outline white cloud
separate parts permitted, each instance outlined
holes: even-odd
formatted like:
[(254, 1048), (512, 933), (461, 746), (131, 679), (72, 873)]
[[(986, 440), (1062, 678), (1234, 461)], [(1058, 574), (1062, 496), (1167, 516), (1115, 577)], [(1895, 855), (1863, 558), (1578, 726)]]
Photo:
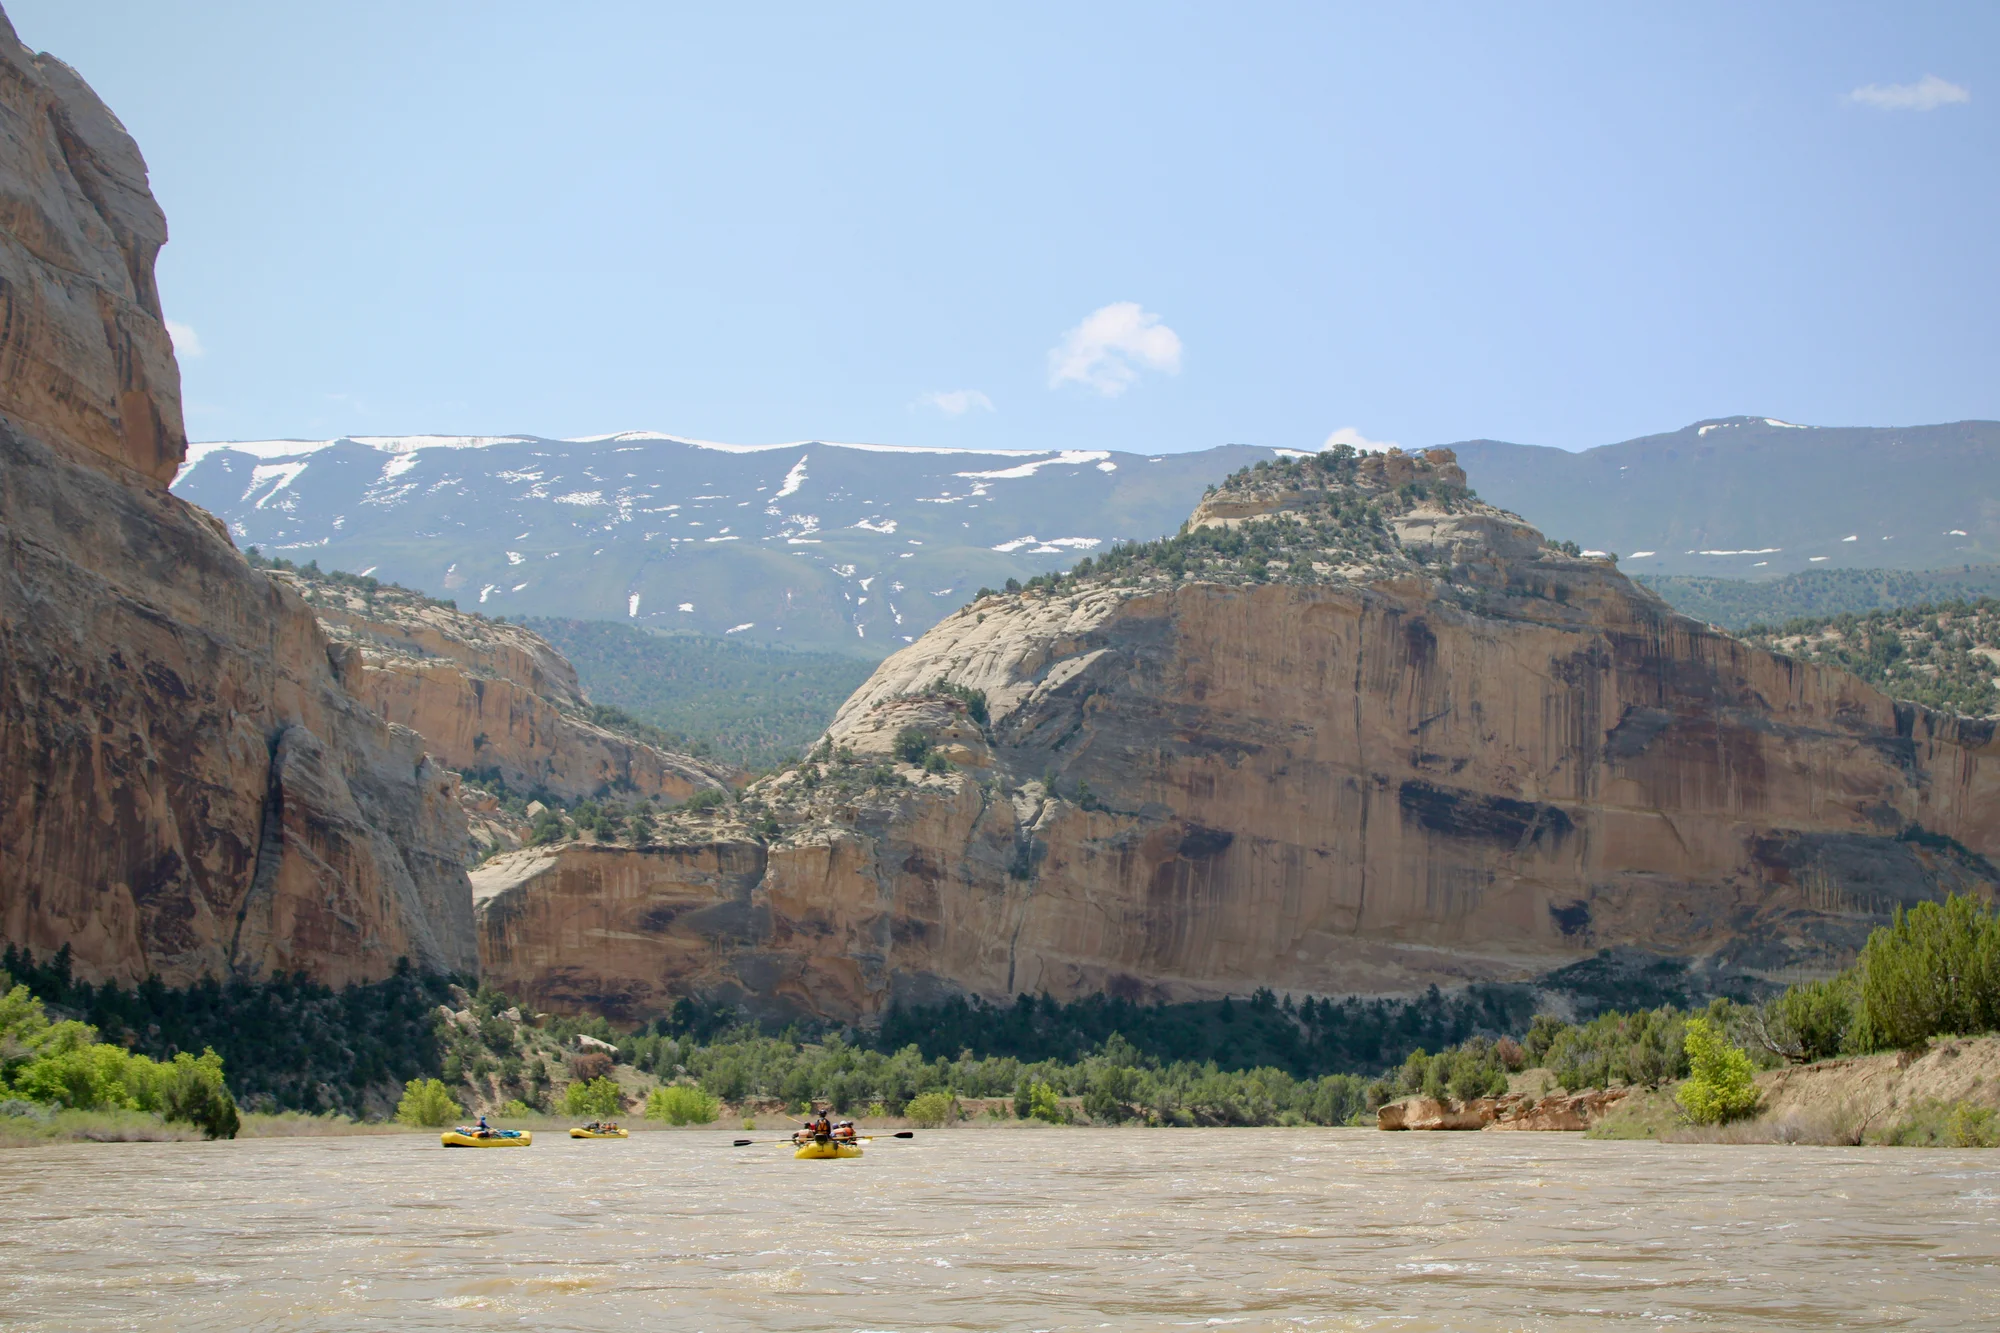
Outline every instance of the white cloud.
[(184, 358), (198, 358), (204, 355), (205, 350), (196, 331), (192, 326), (169, 318), (164, 322), (177, 355)]
[(1123, 393), (1144, 371), (1179, 372), (1182, 346), (1178, 334), (1135, 302), (1118, 302), (1101, 307), (1064, 335), (1061, 344), (1049, 352), (1050, 388), (1069, 382), (1082, 384), (1109, 398)]
[(957, 389), (946, 391), (937, 391), (921, 395), (914, 404), (934, 407), (946, 415), (954, 417), (961, 416), (974, 409), (990, 412), (996, 410), (991, 400), (984, 392), (974, 389)]
[(1857, 88), (1847, 95), (1848, 101), (1887, 111), (1931, 111), (1948, 104), (1963, 104), (1971, 101), (1969, 89), (1952, 83), (1933, 74), (1927, 74), (1915, 83), (1882, 85), (1872, 84)]
[(1345, 444), (1362, 453), (1381, 452), (1390, 448), (1400, 447), (1394, 442), (1372, 440), (1366, 437), (1354, 426), (1344, 426), (1331, 433), (1320, 447), (1324, 450)]

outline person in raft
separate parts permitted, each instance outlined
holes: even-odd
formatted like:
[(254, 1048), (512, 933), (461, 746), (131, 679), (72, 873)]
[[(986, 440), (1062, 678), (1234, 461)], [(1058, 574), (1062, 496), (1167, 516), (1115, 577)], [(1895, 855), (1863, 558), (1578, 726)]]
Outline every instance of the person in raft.
[(795, 1140), (800, 1142), (815, 1141), (824, 1141), (831, 1136), (831, 1125), (824, 1110), (815, 1110), (804, 1122), (801, 1129), (794, 1136)]
[(857, 1132), (851, 1120), (841, 1120), (831, 1130), (832, 1141), (850, 1143), (857, 1139)]
[(489, 1137), (494, 1133), (488, 1123), (486, 1115), (482, 1113), (479, 1118), (477, 1128), (477, 1137)]

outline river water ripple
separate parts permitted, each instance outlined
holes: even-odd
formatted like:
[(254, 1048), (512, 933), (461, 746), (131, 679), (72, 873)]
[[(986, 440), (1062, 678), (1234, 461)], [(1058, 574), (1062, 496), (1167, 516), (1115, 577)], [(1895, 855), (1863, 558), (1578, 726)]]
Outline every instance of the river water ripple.
[(0, 1152), (0, 1327), (28, 1329), (393, 1329), (1039, 1330), (1121, 1328), (1556, 1330), (1691, 1325), (1724, 1329), (1967, 1329), (2000, 1324), (2000, 1153), (1597, 1143), (1566, 1134), (1386, 1134), (1364, 1130), (1020, 1130), (945, 1131), (877, 1145), (860, 1161), (795, 1162), (779, 1147), (730, 1148), (723, 1132), (650, 1132), (619, 1143), (549, 1137), (522, 1151), (446, 1151), (424, 1136), (61, 1147)]

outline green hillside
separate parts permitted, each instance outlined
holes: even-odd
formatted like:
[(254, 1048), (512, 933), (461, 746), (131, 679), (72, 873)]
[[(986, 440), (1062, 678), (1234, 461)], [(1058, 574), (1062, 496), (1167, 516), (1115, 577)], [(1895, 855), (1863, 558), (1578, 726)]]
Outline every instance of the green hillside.
[(840, 705), (872, 673), (872, 662), (839, 654), (796, 651), (705, 635), (656, 633), (606, 621), (535, 618), (520, 622), (549, 640), (573, 663), (593, 702), (619, 708), (642, 721), (689, 740), (691, 746), (747, 768), (766, 768), (792, 758), (820, 735)]
[(1994, 684), (2000, 668), (2000, 601), (1984, 597), (1978, 601), (1930, 604), (1865, 614), (1799, 618), (1775, 627), (1756, 626), (1743, 635), (1754, 644), (1800, 659), (1842, 667), (1892, 696), (1973, 716), (2000, 713), (2000, 691)]
[(1877, 569), (1824, 569), (1792, 574), (1769, 580), (1747, 580), (1689, 575), (1636, 575), (1637, 579), (1683, 613), (1736, 632), (1757, 624), (1772, 625), (1803, 617), (1855, 614), (1940, 602), (2000, 595), (2000, 565), (1965, 565), (1957, 568), (1925, 571)]

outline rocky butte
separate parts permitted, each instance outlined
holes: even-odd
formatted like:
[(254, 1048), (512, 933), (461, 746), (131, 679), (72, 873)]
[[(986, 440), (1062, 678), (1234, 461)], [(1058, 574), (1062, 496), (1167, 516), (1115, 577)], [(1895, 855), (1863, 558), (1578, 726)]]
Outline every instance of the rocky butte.
[(977, 600), (889, 659), (846, 704), (811, 759), (749, 789), (738, 811), (656, 847), (536, 849), (497, 859), (476, 873), (481, 957), (493, 981), (545, 1004), (641, 1015), (692, 992), (847, 1020), (944, 994), (1113, 993), (1175, 1001), (1269, 987), (1301, 993), (1390, 992), (1537, 976), (1611, 946), (1689, 959), (1712, 977), (1790, 979), (1832, 970), (1899, 904), (1969, 888), (1991, 897), (2000, 842), (1993, 724), (1897, 703), (1847, 674), (1761, 651), (1680, 614), (1620, 574), (1613, 559), (1553, 544), (1521, 520), (1476, 499), (1450, 451), (1356, 457), (1343, 450), (1241, 472), (1206, 497), (1179, 536), (1082, 563), (1073, 575)]
[(216, 520), (167, 492), (185, 450), (178, 373), (154, 280), (154, 258), (168, 235), (139, 151), (117, 119), (66, 64), (26, 50), (0, 15), (0, 616), (0, 938), (44, 952), (69, 944), (80, 976), (133, 981), (155, 972), (168, 982), (302, 969), (332, 983), (385, 976), (403, 956), (428, 969), (469, 971), (477, 964), (465, 863), (466, 827), (451, 774), (427, 757), (420, 736), (381, 718), (348, 689), (356, 663), (334, 650), (296, 591), (246, 564)]

